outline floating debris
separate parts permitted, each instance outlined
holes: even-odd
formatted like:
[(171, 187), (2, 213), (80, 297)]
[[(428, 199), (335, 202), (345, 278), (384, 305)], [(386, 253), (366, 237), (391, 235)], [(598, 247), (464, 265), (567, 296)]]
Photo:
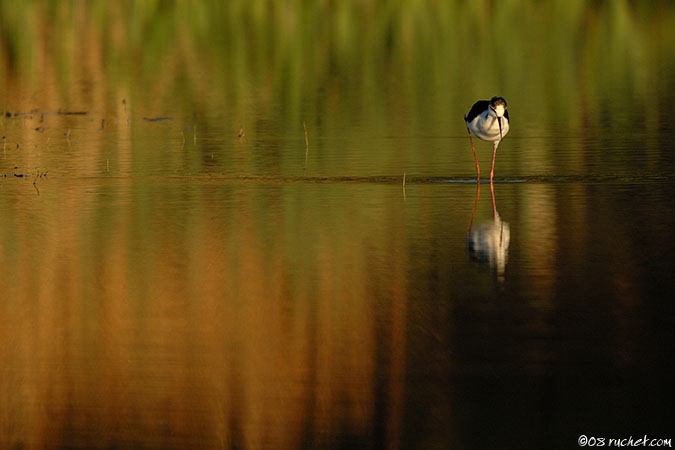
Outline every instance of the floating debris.
[(59, 115), (86, 115), (89, 113), (86, 111), (66, 111), (58, 110), (57, 113)]
[(159, 116), (161, 117), (143, 117), (143, 120), (151, 122), (163, 121), (170, 120), (174, 120), (174, 118), (172, 117), (163, 117)]

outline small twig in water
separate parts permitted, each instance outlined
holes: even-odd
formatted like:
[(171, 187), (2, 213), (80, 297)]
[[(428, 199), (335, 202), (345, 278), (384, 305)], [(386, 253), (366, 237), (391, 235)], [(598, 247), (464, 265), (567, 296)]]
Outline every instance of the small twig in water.
[(304, 133), (305, 135), (306, 150), (305, 153), (305, 160), (303, 170), (307, 170), (308, 154), (309, 149), (308, 134), (306, 124), (303, 120)]
[(33, 184), (38, 196), (40, 195), (40, 192), (37, 186), (37, 183), (38, 179), (43, 179), (41, 178), (46, 177), (48, 171), (40, 172), (40, 170), (37, 170), (36, 172), (36, 176), (32, 184)]
[(402, 186), (404, 201), (406, 201), (406, 172), (404, 171), (403, 177)]
[(246, 135), (245, 134), (242, 123), (241, 125), (240, 123), (240, 128), (237, 136), (240, 140), (242, 138)]
[(129, 118), (127, 109), (126, 104), (126, 99), (122, 99), (122, 103), (124, 108), (124, 110), (126, 117), (126, 121), (128, 125), (129, 123)]

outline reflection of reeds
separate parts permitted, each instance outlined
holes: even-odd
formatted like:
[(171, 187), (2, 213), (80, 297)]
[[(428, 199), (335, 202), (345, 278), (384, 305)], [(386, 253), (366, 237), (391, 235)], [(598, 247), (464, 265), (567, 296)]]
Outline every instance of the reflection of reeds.
[[(5, 88), (0, 93), (0, 102), (13, 111), (28, 80), (36, 80), (28, 87), (48, 94), (36, 101), (59, 107), (91, 98), (102, 107), (110, 98), (122, 99), (122, 120), (129, 126), (128, 101), (160, 109), (172, 106), (184, 111), (220, 111), (231, 116), (252, 104), (263, 116), (283, 104), (283, 113), (276, 119), (289, 128), (306, 114), (305, 105), (317, 105), (319, 110), (339, 110), (325, 117), (321, 126), (336, 133), (352, 123), (366, 123), (374, 133), (387, 133), (390, 126), (407, 131), (422, 127), (427, 134), (460, 133), (462, 123), (437, 119), (455, 117), (478, 96), (488, 95), (464, 75), (468, 51), (471, 55), (471, 71), (487, 76), (481, 85), (504, 93), (521, 117), (536, 116), (543, 127), (562, 127), (582, 133), (588, 122), (608, 121), (614, 129), (623, 126), (622, 115), (603, 114), (600, 104), (623, 110), (621, 102), (633, 102), (639, 111), (659, 111), (675, 101), (662, 73), (673, 73), (667, 62), (675, 59), (672, 3), (654, 2), (637, 7), (627, 2), (578, 1), (572, 9), (540, 2), (484, 3), (442, 2), (402, 2), (392, 9), (389, 2), (360, 1), (314, 2), (310, 5), (263, 8), (260, 2), (178, 2), (174, 4), (146, 1), (116, 5), (99, 0), (72, 3), (46, 0), (47, 7), (38, 8), (30, 2), (0, 2), (1, 49), (12, 49), (11, 60), (5, 50), (0, 52)], [(193, 144), (197, 141), (196, 132), (221, 126), (217, 115), (200, 115), (193, 129)], [(94, 95), (84, 96), (72, 90), (72, 83), (89, 83), (92, 76), (107, 83), (94, 83)], [(386, 156), (376, 153), (367, 156), (369, 168), (386, 164)], [(533, 162), (550, 163), (553, 156), (545, 151), (526, 156)], [(582, 167), (585, 160), (580, 156), (567, 162)], [(335, 78), (351, 80), (344, 90)], [(541, 108), (541, 99), (545, 99), (556, 108)], [(473, 41), (477, 28), (485, 39)], [(405, 122), (396, 112), (407, 111)], [(527, 79), (528, 90), (518, 88)], [(470, 50), (461, 43), (475, 42)], [(59, 40), (48, 40), (46, 36), (60, 36)], [(83, 18), (73, 24), (69, 17)], [(137, 70), (157, 66), (160, 70)], [(616, 96), (618, 90), (631, 95)], [(486, 14), (489, 7), (498, 13)]]
[[(394, 352), (403, 349), (400, 310), (405, 300), (405, 261), (399, 261), (402, 254), (391, 248), (391, 234), (385, 232), (387, 217), (365, 222), (367, 200), (350, 202), (351, 215), (321, 206), (325, 185), (291, 186), (301, 197), (308, 189), (316, 189), (298, 216), (284, 214), (268, 201), (282, 201), (279, 193), (289, 186), (248, 190), (234, 203), (228, 202), (228, 189), (216, 185), (195, 190), (189, 221), (175, 205), (186, 187), (168, 186), (147, 190), (141, 185), (118, 186), (120, 197), (90, 195), (82, 189), (50, 189), (50, 195), (59, 195), (59, 207), (45, 213), (44, 220), (20, 222), (18, 227), (5, 227), (24, 211), (43, 207), (32, 198), (13, 205), (0, 218), (0, 265), (15, 261), (0, 276), (0, 289), (12, 302), (0, 303), (8, 323), (0, 332), (0, 349), (1, 366), (12, 369), (0, 372), (0, 396), (3, 400), (0, 431), (4, 444), (41, 446), (119, 447), (133, 437), (140, 447), (165, 447), (180, 441), (191, 447), (210, 448), (227, 441), (239, 448), (300, 448), (308, 439), (319, 447), (344, 433), (368, 439), (374, 414), (377, 338), (396, 331)], [(374, 278), (368, 268), (369, 252), (353, 251), (352, 242), (368, 241), (370, 249), (386, 252), (388, 276)], [(382, 357), (397, 361), (392, 396), (400, 400), (402, 356)], [(397, 317), (395, 327), (377, 330), (389, 310)], [(378, 291), (397, 305), (376, 304)], [(75, 212), (65, 221), (59, 208), (69, 207)], [(87, 188), (108, 192), (106, 183)], [(20, 251), (6, 252), (12, 241)], [(287, 233), (299, 225), (304, 233)], [(212, 210), (215, 199), (224, 207)], [(264, 204), (265, 214), (257, 213)]]
[[(186, 439), (200, 436), (204, 447), (239, 441), (242, 447), (264, 447), (265, 438), (300, 447), (298, 423), (311, 423), (328, 435), (339, 428), (362, 434), (373, 414), (375, 338), (379, 333), (373, 290), (392, 300), (391, 360), (395, 374), (386, 392), (391, 405), (390, 430), (400, 425), (406, 325), (406, 253), (394, 220), (358, 220), (359, 205), (290, 203), (274, 220), (280, 235), (269, 235), (267, 217), (254, 212), (275, 210), (254, 195), (221, 214), (179, 216), (171, 207), (182, 196), (122, 180), (117, 188), (131, 191), (119, 202), (100, 204), (77, 189), (57, 190), (59, 210), (45, 212), (47, 221), (20, 222), (25, 209), (43, 207), (26, 197), (19, 206), (5, 200), (0, 229), (0, 289), (7, 326), (1, 332), (0, 361), (14, 370), (0, 372), (0, 436), (18, 447), (45, 444), (78, 431), (81, 447), (116, 446), (129, 432), (150, 448), (159, 431), (169, 430)], [(44, 154), (46, 164), (98, 173), (110, 154), (117, 170), (124, 164), (154, 163), (151, 146), (133, 145), (138, 133), (130, 122), (127, 100), (156, 111), (221, 111), (225, 117), (238, 117), (249, 106), (257, 117), (268, 117), (282, 104), (283, 114), (274, 115), (275, 126), (294, 130), (310, 104), (322, 112), (322, 122), (312, 122), (314, 136), (338, 134), (355, 123), (367, 124), (373, 134), (424, 132), (428, 135), (462, 134), (462, 122), (437, 119), (454, 117), (483, 92), (465, 75), (469, 59), (471, 71), (485, 75), (484, 86), (499, 86), (522, 117), (537, 114), (544, 130), (560, 126), (580, 133), (595, 121), (617, 129), (625, 116), (597, 113), (631, 100), (642, 111), (658, 111), (675, 102), (673, 90), (663, 88), (674, 57), (671, 3), (656, 3), (633, 10), (627, 1), (598, 5), (589, 0), (547, 15), (547, 2), (476, 3), (444, 2), (402, 2), (393, 10), (388, 2), (343, 1), (263, 8), (261, 2), (173, 2), (140, 1), (121, 4), (97, 0), (85, 2), (0, 2), (0, 102), (11, 111), (74, 109), (103, 112), (116, 139), (85, 131), (81, 116), (44, 116), (51, 129), (75, 130), (74, 149), (84, 140), (87, 151)], [(525, 213), (544, 218), (535, 251), (523, 256), (530, 266), (550, 271), (555, 253), (554, 192), (526, 201)], [(26, 150), (9, 154), (20, 163), (33, 160), (47, 138), (32, 132), (26, 121), (1, 115), (3, 131)], [(368, 252), (351, 252), (354, 241), (366, 241), (389, 262), (382, 287), (368, 275)], [(208, 130), (223, 128), (219, 114), (202, 114), (183, 118), (181, 137), (192, 124), (194, 145), (198, 128), (205, 143)], [(391, 155), (377, 151), (362, 157), (368, 168), (385, 167)], [(554, 154), (545, 151), (524, 155), (527, 162), (555, 163)], [(211, 210), (215, 193), (205, 192), (203, 204), (191, 207)], [(88, 411), (61, 422), (53, 418), (66, 411)], [(662, 151), (657, 142), (646, 154), (658, 161)], [(340, 160), (327, 158), (325, 170), (339, 169)], [(309, 146), (307, 125), (303, 121), (306, 168)], [(588, 162), (579, 156), (564, 163), (582, 166)], [(470, 40), (478, 28), (485, 40)], [(541, 109), (541, 98), (556, 107)], [(483, 14), (492, 4), (498, 14)], [(350, 80), (346, 89), (335, 80)], [(61, 211), (73, 211), (66, 221)]]

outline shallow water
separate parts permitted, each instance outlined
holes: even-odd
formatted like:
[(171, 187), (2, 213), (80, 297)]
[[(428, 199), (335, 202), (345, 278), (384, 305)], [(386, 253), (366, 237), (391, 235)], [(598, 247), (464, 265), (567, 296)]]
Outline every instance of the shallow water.
[[(544, 34), (553, 48), (571, 48), (612, 62), (610, 73), (593, 71), (595, 59), (566, 66), (563, 52), (560, 77), (551, 82), (544, 67), (484, 82), (508, 99), (512, 125), (497, 154), (494, 183), (475, 181), (473, 157), (461, 118), (478, 94), (451, 42), (428, 48), (427, 26), (442, 34), (450, 24), (426, 23), (435, 12), (418, 11), (415, 37), (393, 31), (390, 52), (366, 67), (357, 50), (379, 55), (378, 24), (366, 40), (351, 42), (337, 25), (326, 42), (330, 71), (319, 52), (297, 60), (286, 46), (309, 45), (295, 34), (291, 12), (269, 26), (287, 39), (239, 54), (221, 34), (253, 33), (234, 28), (221, 32), (215, 4), (183, 23), (182, 5), (128, 11), (158, 28), (137, 28), (108, 9), (108, 28), (98, 30), (93, 7), (71, 7), (83, 15), (75, 28), (92, 39), (70, 41), (64, 7), (5, 10), (46, 23), (45, 30), (64, 39), (56, 43), (37, 33), (28, 37), (8, 25), (2, 53), (3, 151), (0, 160), (0, 357), (0, 448), (576, 448), (579, 436), (672, 438), (672, 370), (675, 203), (675, 164), (671, 82), (673, 45), (667, 4), (647, 8), (589, 6), (582, 50), (559, 33)], [(611, 56), (592, 52), (604, 29), (615, 32)], [(536, 27), (537, 18), (506, 9), (491, 19), (497, 27), (509, 23), (511, 12)], [(491, 144), (476, 142), (483, 174), (489, 173)], [(495, 44), (487, 42), (469, 66), (484, 68)], [(187, 64), (199, 49), (215, 58), (209, 67)], [(450, 56), (451, 83), (440, 82), (440, 56)], [(251, 27), (267, 24), (251, 9), (241, 7)], [(471, 9), (446, 12), (480, 26)], [(134, 46), (140, 29), (150, 34), (144, 53)], [(79, 73), (70, 53), (86, 55), (87, 69)], [(341, 26), (369, 33), (346, 15)], [(516, 30), (517, 49), (534, 45)], [(637, 33), (634, 41), (624, 39), (614, 26)], [(540, 108), (553, 98), (557, 111), (551, 116)], [(577, 74), (579, 93), (564, 95)], [(435, 57), (411, 65), (421, 50)], [(215, 42), (201, 41), (202, 25)], [(132, 62), (164, 71), (140, 71)]]

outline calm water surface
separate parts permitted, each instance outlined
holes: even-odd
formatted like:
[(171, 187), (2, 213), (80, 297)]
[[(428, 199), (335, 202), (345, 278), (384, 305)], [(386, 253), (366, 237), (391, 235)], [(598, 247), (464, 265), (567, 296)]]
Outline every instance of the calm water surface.
[[(530, 90), (522, 88), (524, 72), (500, 82), (487, 79), (488, 93), (466, 80), (470, 69), (454, 62), (449, 85), (436, 80), (438, 57), (410, 70), (417, 45), (396, 47), (373, 67), (362, 68), (338, 28), (330, 73), (316, 54), (307, 61), (321, 81), (299, 87), (302, 64), (263, 52), (272, 74), (229, 47), (208, 67), (187, 66), (193, 51), (222, 47), (199, 41), (201, 20), (179, 33), (179, 56), (152, 40), (141, 63), (166, 69), (149, 75), (106, 53), (130, 45), (125, 23), (109, 10), (110, 30), (97, 32), (85, 7), (79, 26), (111, 45), (54, 43), (37, 32), (27, 38), (7, 25), (2, 55), (3, 147), (0, 164), (0, 446), (4, 448), (476, 448), (577, 448), (579, 436), (673, 438), (672, 344), (675, 332), (672, 301), (675, 267), (675, 178), (673, 94), (665, 88), (674, 79), (672, 33), (656, 38), (646, 32), (665, 11), (613, 6), (582, 14), (600, 34), (617, 23), (639, 33), (634, 42), (613, 34), (630, 54), (654, 63), (646, 68), (613, 56), (614, 73), (594, 72), (594, 59), (564, 68), (562, 78), (551, 85), (543, 68), (529, 78)], [(495, 183), (475, 183), (473, 158), (461, 117), (475, 100), (496, 90), (507, 98), (513, 125), (498, 150)], [(66, 38), (65, 14), (17, 8), (21, 14), (45, 19), (47, 31)], [(82, 53), (94, 76), (74, 70), (68, 52)], [(565, 102), (572, 72), (581, 77), (579, 95)], [(491, 159), (491, 144), (476, 144), (485, 174)], [(154, 21), (170, 30), (179, 26), (157, 9)], [(548, 45), (559, 50), (571, 44), (554, 32)], [(440, 44), (430, 56), (453, 54), (454, 44)], [(244, 83), (223, 68), (238, 60)], [(594, 52), (594, 31), (588, 31), (589, 48), (577, 49), (580, 55)], [(508, 25), (508, 8), (494, 22)], [(655, 28), (664, 34), (669, 22), (662, 18)], [(459, 17), (476, 19), (472, 12), (459, 8)], [(26, 44), (37, 61), (27, 64)], [(468, 65), (482, 68), (484, 55)], [(541, 105), (558, 107), (552, 117)]]

